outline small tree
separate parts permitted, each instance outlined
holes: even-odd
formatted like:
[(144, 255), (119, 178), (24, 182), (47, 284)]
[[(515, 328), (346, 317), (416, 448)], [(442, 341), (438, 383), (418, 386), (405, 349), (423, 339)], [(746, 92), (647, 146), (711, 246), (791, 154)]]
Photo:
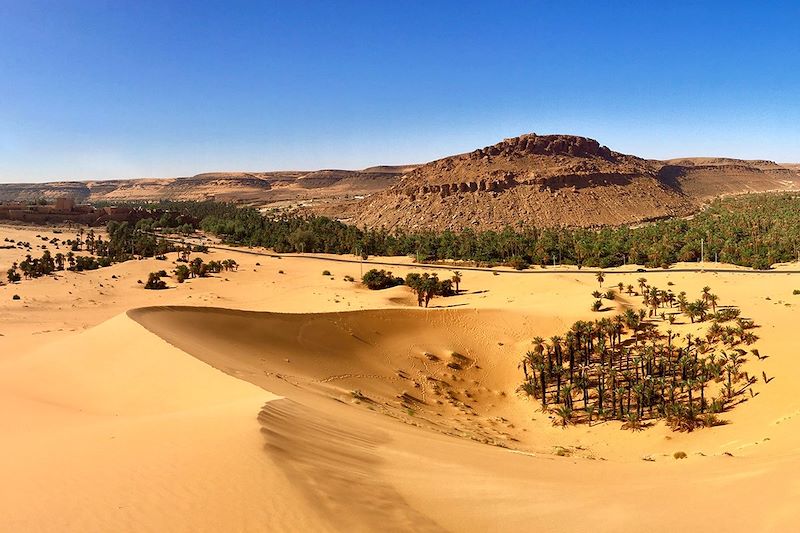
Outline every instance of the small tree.
[(161, 272), (151, 272), (148, 277), (148, 281), (146, 283), (144, 288), (151, 290), (160, 290), (168, 288), (166, 284), (161, 278)]
[(455, 292), (458, 293), (460, 289), (459, 288), (460, 283), (462, 280), (462, 276), (460, 271), (454, 271), (452, 276), (451, 279), (452, 283), (456, 286)]
[(11, 283), (15, 283), (20, 281), (21, 277), (18, 271), (17, 270), (16, 266), (15, 266), (7, 270), (7, 278), (10, 284)]
[(392, 287), (403, 284), (403, 279), (398, 277), (393, 276), (392, 272), (383, 270), (372, 269), (363, 274), (362, 281), (366, 287), (372, 290), (379, 290)]
[(175, 278), (178, 283), (183, 283), (186, 279), (190, 277), (190, 272), (189, 268), (185, 265), (181, 264), (176, 267), (175, 271)]

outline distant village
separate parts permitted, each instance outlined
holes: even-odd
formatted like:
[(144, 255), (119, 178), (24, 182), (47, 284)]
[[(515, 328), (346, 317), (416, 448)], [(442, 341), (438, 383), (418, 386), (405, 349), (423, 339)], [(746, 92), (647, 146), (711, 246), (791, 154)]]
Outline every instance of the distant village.
[(37, 203), (0, 203), (0, 220), (7, 220), (34, 223), (52, 223), (71, 222), (93, 226), (104, 225), (110, 221), (123, 221), (134, 222), (146, 218), (153, 218), (161, 216), (165, 211), (158, 209), (149, 209), (141, 207), (117, 206), (112, 206), (97, 208), (88, 204), (76, 204), (75, 199), (71, 197), (59, 197), (51, 204)]

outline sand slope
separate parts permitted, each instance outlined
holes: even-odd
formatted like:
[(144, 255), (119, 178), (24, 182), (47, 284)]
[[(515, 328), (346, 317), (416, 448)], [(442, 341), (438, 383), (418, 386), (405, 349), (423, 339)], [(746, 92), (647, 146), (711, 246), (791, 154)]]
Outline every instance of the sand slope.
[[(660, 458), (654, 464), (630, 455), (634, 446), (643, 451), (653, 447), (653, 435), (665, 439), (666, 431), (656, 429), (637, 435), (620, 431), (615, 423), (596, 427), (606, 441), (617, 445), (629, 455), (605, 460), (528, 455), (448, 437), (442, 426), (459, 426), (458, 413), (451, 413), (438, 424), (420, 418), (437, 412), (417, 404), (419, 416), (376, 416), (398, 387), (394, 369), (422, 349), (420, 343), (441, 353), (455, 346), (474, 356), (485, 370), (478, 388), (508, 384), (510, 362), (488, 350), (476, 353), (503, 323), (513, 335), (515, 325), (513, 313), (500, 320), (496, 312), (454, 311), (367, 311), (334, 314), (284, 315), (195, 308), (149, 308), (130, 313), (137, 321), (211, 364), (262, 386), (280, 390), (295, 401), (264, 410), (261, 416), (271, 453), (304, 491), (324, 519), (342, 529), (381, 523), (405, 531), (410, 521), (423, 529), (436, 524), (452, 531), (524, 530), (532, 523), (549, 530), (581, 531), (589, 515), (603, 521), (592, 528), (601, 531), (618, 531), (646, 521), (650, 531), (668, 531), (675, 527), (783, 530), (799, 517), (789, 503), (800, 494), (795, 457), (796, 427), (780, 438), (780, 450), (737, 452), (732, 456), (693, 453), (687, 461)], [(533, 434), (513, 446), (535, 445), (540, 440), (552, 442), (553, 434), (541, 420), (528, 423)], [(710, 431), (701, 436), (709, 449), (733, 445), (725, 431)], [(576, 428), (572, 434), (560, 430), (562, 443), (591, 437), (585, 428)], [(353, 405), (346, 391), (356, 385), (372, 400)], [(669, 435), (672, 450), (692, 443), (693, 435)], [(690, 512), (686, 507), (700, 505), (729, 510), (724, 514)], [(392, 502), (393, 517), (377, 512), (375, 502)], [(485, 405), (477, 405), (468, 417), (488, 421)], [(510, 397), (503, 413), (514, 418), (514, 405), (526, 400)], [(473, 330), (479, 321), (488, 325), (486, 332)], [(776, 510), (766, 519), (760, 512), (764, 507)], [(342, 519), (355, 514), (361, 523)], [(774, 424), (762, 420), (758, 428)], [(476, 428), (462, 421), (461, 428)], [(401, 385), (416, 394), (414, 386)]]
[(223, 374), (165, 343), (122, 315), (89, 331), (3, 363), (0, 372), (0, 417), (3, 421), (3, 452), (0, 463), (6, 489), (0, 502), (1, 530), (15, 531), (42, 529), (52, 531), (141, 531), (146, 530), (197, 531), (249, 530), (289, 523), (318, 530), (325, 525), (295, 507), (278, 506), (276, 500), (267, 497), (270, 492), (291, 490), (289, 482), (272, 466), (258, 431), (254, 431), (255, 417), (263, 403), (275, 397), (261, 389)]
[[(591, 273), (568, 271), (538, 275), (465, 271), (461, 295), (432, 301), (433, 310), (417, 310), (405, 287), (371, 292), (342, 278), (359, 275), (359, 265), (287, 256), (279, 259), (229, 252), (208, 254), (207, 259), (233, 257), (242, 265), (238, 272), (188, 282), (165, 291), (145, 291), (135, 282), (151, 271), (171, 266), (170, 261), (139, 260), (92, 272), (70, 273), (0, 287), (0, 472), (4, 473), (0, 531), (373, 531), (377, 530), (556, 531), (793, 530), (798, 519), (800, 427), (796, 348), (797, 276), (786, 274), (652, 272), (644, 275), (653, 283), (696, 294), (705, 285), (759, 323), (757, 348), (769, 359), (747, 362), (748, 373), (775, 377), (754, 387), (758, 395), (723, 416), (730, 424), (688, 434), (672, 433), (661, 424), (636, 434), (620, 430), (618, 422), (560, 430), (529, 399), (514, 392), (521, 378), (517, 362), (533, 337), (560, 334), (572, 321), (613, 314), (590, 312), (591, 292), (599, 287)], [(642, 274), (610, 271), (603, 288), (635, 282)], [(4, 235), (33, 241), (37, 230), (1, 228)], [(697, 331), (697, 326), (681, 321), (673, 326), (679, 335)], [(410, 264), (391, 268), (400, 276), (420, 269)], [(18, 260), (19, 251), (4, 250), (0, 261)], [(622, 297), (612, 307), (638, 304), (635, 298)], [(686, 451), (688, 459), (673, 460), (675, 451)]]

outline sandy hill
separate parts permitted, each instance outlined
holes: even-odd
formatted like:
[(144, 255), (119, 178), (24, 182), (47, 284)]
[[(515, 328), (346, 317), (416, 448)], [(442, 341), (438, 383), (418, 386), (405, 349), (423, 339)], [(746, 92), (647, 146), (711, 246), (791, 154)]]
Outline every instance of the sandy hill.
[(697, 210), (702, 201), (724, 194), (791, 189), (800, 185), (797, 172), (768, 161), (748, 161), (718, 158), (699, 158), (665, 161), (647, 160), (613, 151), (594, 140), (578, 136), (526, 134), (468, 153), (444, 158), (416, 168), (387, 190), (362, 202), (353, 220), (360, 224), (385, 227), (456, 229), (467, 227), (499, 229), (507, 225), (568, 226), (590, 226), (631, 223), (671, 216), (685, 215)]
[(220, 172), (199, 174), (191, 177), (67, 182), (53, 182), (37, 184), (0, 184), (0, 201), (24, 201), (42, 198), (51, 199), (66, 195), (73, 196), (80, 201), (92, 201), (172, 200), (195, 200), (212, 199), (250, 203), (260, 205), (292, 200), (297, 201), (324, 198), (339, 198), (366, 195), (385, 189), (413, 166), (383, 166), (360, 170), (336, 170), (261, 172)]
[[(621, 431), (619, 421), (558, 428), (536, 402), (516, 390), (522, 378), (518, 362), (534, 337), (561, 334), (573, 321), (597, 318), (587, 305), (598, 284), (592, 271), (565, 269), (465, 271), (460, 295), (433, 300), (431, 309), (419, 309), (405, 286), (374, 292), (343, 278), (359, 275), (359, 263), (343, 263), (340, 256), (259, 256), (251, 250), (209, 252), (206, 259), (236, 258), (240, 270), (178, 284), (170, 277), (168, 291), (146, 291), (136, 281), (159, 268), (171, 268), (176, 256), (121, 263), (94, 271), (72, 272), (0, 286), (0, 465), (6, 490), (0, 499), (1, 531), (598, 531), (789, 531), (796, 530), (800, 439), (800, 400), (797, 395), (796, 278), (784, 272), (714, 272), (710, 263), (700, 272), (650, 271), (645, 276), (661, 287), (669, 283), (696, 296), (708, 284), (726, 305), (735, 305), (759, 324), (757, 347), (766, 358), (749, 357), (743, 369), (759, 378), (753, 394), (722, 415), (727, 424), (688, 433), (672, 432), (661, 422), (640, 432)], [(44, 228), (0, 225), (0, 238), (32, 241)], [(603, 289), (636, 282), (642, 273), (609, 268)], [(703, 326), (682, 318), (670, 326), (678, 336), (697, 335)], [(421, 270), (407, 258), (390, 258), (398, 275)], [(619, 296), (605, 318), (641, 301), (638, 297)], [(0, 248), (0, 267), (19, 260), (24, 251)], [(379, 266), (387, 258), (369, 258), (366, 265)]]

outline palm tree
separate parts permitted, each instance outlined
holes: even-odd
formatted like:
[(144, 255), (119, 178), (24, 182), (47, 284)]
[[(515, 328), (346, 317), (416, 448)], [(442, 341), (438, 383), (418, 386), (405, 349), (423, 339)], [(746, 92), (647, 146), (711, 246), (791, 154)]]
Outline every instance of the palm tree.
[(451, 280), (455, 286), (456, 288), (456, 293), (460, 292), (459, 291), (459, 287), (460, 283), (462, 280), (462, 275), (460, 271), (454, 271)]
[(643, 292), (647, 282), (646, 278), (640, 277), (637, 281), (639, 285), (640, 291)]
[(600, 288), (602, 288), (602, 284), (605, 280), (604, 273), (601, 271), (596, 274), (596, 278), (600, 286)]
[(573, 422), (573, 410), (569, 407), (565, 405), (560, 405), (555, 408), (551, 411), (556, 415), (556, 419), (554, 420), (553, 425), (560, 425), (562, 428), (572, 424)]
[(706, 286), (702, 288), (702, 300), (707, 302), (710, 295), (710, 292), (711, 288), (707, 286)]
[(711, 305), (712, 311), (715, 315), (717, 311), (717, 308), (718, 296), (714, 294), (710, 294), (708, 297), (708, 303)]
[(679, 309), (681, 312), (685, 312), (688, 305), (688, 301), (686, 297), (686, 293), (684, 291), (680, 292), (676, 300), (677, 304), (678, 302)]

